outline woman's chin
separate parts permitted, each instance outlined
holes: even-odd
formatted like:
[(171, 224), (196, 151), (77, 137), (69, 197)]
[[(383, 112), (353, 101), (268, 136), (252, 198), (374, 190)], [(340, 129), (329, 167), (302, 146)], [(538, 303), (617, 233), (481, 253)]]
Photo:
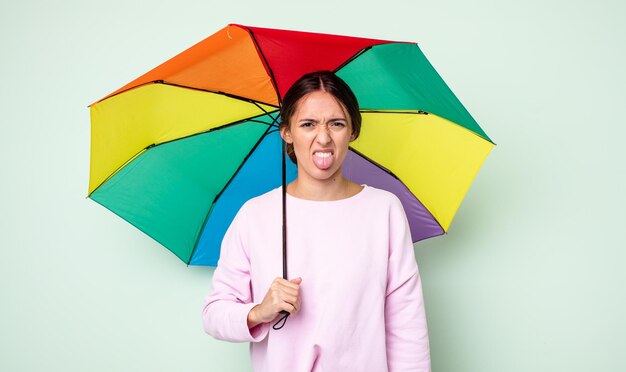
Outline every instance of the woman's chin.
[(309, 169), (299, 169), (299, 178), (303, 171), (311, 178), (320, 181), (324, 181), (333, 178), (336, 174), (341, 173), (341, 169), (336, 167), (330, 166), (324, 169), (320, 168), (313, 164)]

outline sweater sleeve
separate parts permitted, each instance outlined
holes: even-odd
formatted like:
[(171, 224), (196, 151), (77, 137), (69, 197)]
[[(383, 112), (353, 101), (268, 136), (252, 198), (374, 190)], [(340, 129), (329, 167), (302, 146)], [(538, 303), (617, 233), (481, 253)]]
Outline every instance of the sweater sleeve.
[(246, 251), (245, 240), (242, 234), (245, 229), (245, 213), (242, 208), (229, 227), (222, 241), (220, 257), (213, 276), (212, 285), (212, 290), (206, 297), (202, 315), (205, 332), (218, 339), (233, 342), (258, 342), (264, 339), (269, 331), (269, 324), (261, 324), (249, 330), (247, 323), (247, 317), (249, 312), (256, 304), (252, 302), (250, 267), (249, 256)]
[(421, 283), (408, 222), (400, 201), (396, 199), (391, 208), (389, 220), (390, 225), (389, 229), (389, 253), (385, 309), (386, 336), (388, 367), (389, 372), (406, 371), (418, 371), (422, 372), (431, 371), (431, 366), (428, 333)]

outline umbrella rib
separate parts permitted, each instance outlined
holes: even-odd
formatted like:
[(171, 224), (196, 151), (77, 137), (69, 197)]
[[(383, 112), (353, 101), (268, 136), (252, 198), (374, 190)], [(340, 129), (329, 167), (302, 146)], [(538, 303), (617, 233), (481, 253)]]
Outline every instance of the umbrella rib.
[(378, 163), (374, 161), (370, 158), (366, 156), (362, 153), (356, 150), (352, 147), (350, 145), (349, 150), (350, 150), (382, 170), (401, 182), (402, 182), (392, 171), (386, 168)]
[(253, 122), (268, 125), (269, 128), (273, 125), (263, 121), (252, 119), (245, 119), (239, 120), (234, 122), (228, 123), (221, 126), (212, 128), (205, 131), (200, 132), (181, 137), (166, 141), (152, 144), (146, 147), (145, 150), (149, 149), (153, 147), (162, 145), (177, 141), (187, 139), (196, 136), (220, 130), (229, 128), (230, 127), (248, 122)]
[(355, 59), (363, 54), (372, 48), (373, 46), (370, 45), (360, 50), (337, 67), (335, 68), (334, 72), (337, 73), (337, 72)]
[(228, 128), (232, 126), (242, 124), (246, 122), (253, 122), (268, 125), (268, 131), (277, 119), (272, 117), (270, 114), (274, 113), (275, 111), (268, 112), (261, 108), (265, 113), (258, 116), (267, 115), (273, 118), (272, 124), (251, 118), (245, 119), (232, 122), (200, 132), (158, 143), (151, 144), (143, 148), (118, 167), (95, 188), (88, 196), (88, 197), (99, 189), (103, 185), (107, 182), (122, 169), (138, 157), (144, 152), (154, 147), (185, 139), (204, 134)]
[(114, 95), (107, 97), (88, 106), (89, 107), (108, 99), (114, 97), (132, 90), (140, 88), (150, 84), (159, 84), (172, 86), (180, 88), (188, 89), (196, 91), (204, 92), (221, 95), (238, 100), (250, 103), (261, 104), (278, 108), (278, 106), (274, 104), (255, 100), (253, 99), (221, 91), (216, 91), (208, 89), (182, 85), (170, 82), (163, 80), (155, 80), (146, 82), (136, 86), (130, 87), (128, 89), (121, 91)]
[(217, 201), (224, 191), (235, 177), (251, 155), (255, 150), (263, 139), (267, 136), (271, 129), (277, 118), (273, 118), (273, 122), (268, 127), (266, 131), (261, 135), (259, 139), (248, 153), (232, 176), (222, 189), (216, 196), (214, 200), (214, 204)]
[(388, 114), (386, 113), (393, 114), (405, 114), (424, 115), (429, 115), (430, 113), (426, 111), (420, 110), (387, 110), (367, 109), (361, 109), (360, 111), (363, 113), (379, 113)]
[[(232, 126), (242, 124), (248, 122), (253, 122), (268, 125), (269, 128), (274, 124), (269, 124), (265, 122), (251, 118), (246, 118), (248, 119), (244, 119), (229, 123), (200, 132), (196, 133), (170, 140), (158, 143), (152, 144), (146, 147), (146, 149), (153, 147), (162, 145), (196, 136), (216, 131), (228, 128)], [(266, 115), (270, 115), (269, 114), (274, 112), (273, 110), (272, 112), (263, 114), (258, 116)]]
[[(405, 187), (415, 199), (419, 201), (425, 209), (433, 218), (432, 219), (440, 226), (445, 235), (447, 233), (443, 227), (435, 217), (430, 209), (420, 201), (420, 200), (406, 184), (397, 176), (391, 171), (385, 167), (366, 156), (352, 147), (349, 147), (349, 150), (353, 152), (383, 171), (387, 173), (393, 177)], [(424, 238), (413, 242), (414, 243), (428, 238)]]
[(251, 103), (257, 103), (278, 108), (278, 106), (274, 104), (260, 101), (226, 92), (188, 86), (165, 81), (166, 80), (153, 80), (131, 87), (119, 92), (114, 95), (108, 96), (89, 105), (88, 108), (92, 106), (110, 98), (114, 97), (129, 91), (151, 84), (159, 84), (172, 86), (182, 88), (198, 91), (210, 93), (227, 96), (227, 97)]
[(254, 104), (258, 106), (259, 102), (261, 104), (278, 108), (277, 105), (260, 101), (257, 101), (253, 99), (221, 91), (216, 91), (208, 89), (194, 87), (176, 84), (176, 83), (169, 82), (162, 80), (157, 80), (153, 82), (156, 84), (160, 84), (183, 88), (198, 91), (216, 94), (221, 95), (238, 100)]
[(276, 80), (273, 71), (268, 62), (255, 37), (253, 32), (248, 27), (242, 26), (248, 32), (262, 61), (267, 73), (269, 74), (271, 82), (277, 95), (278, 103), (279, 101), (279, 107), (283, 106), (282, 105), (282, 98), (276, 82)]
[(152, 145), (147, 146), (139, 151), (117, 168), (107, 177), (96, 187), (92, 190), (92, 192), (88, 194), (88, 198), (89, 197), (95, 192), (103, 185), (106, 183), (123, 168), (130, 163), (136, 159), (140, 155), (144, 152), (148, 150), (149, 148), (154, 147), (154, 144), (150, 144)]
[[(189, 265), (194, 255), (199, 243), (201, 235), (204, 230), (207, 223), (212, 210), (214, 206), (217, 202), (223, 193), (241, 169), (251, 155), (256, 149), (261, 142), (267, 135), (270, 131), (273, 126), (278, 119), (278, 117), (272, 117), (272, 123), (268, 125), (267, 130), (261, 135), (259, 139), (254, 145), (245, 157), (231, 177), (224, 186), (221, 190), (215, 197), (212, 202), (210, 207), (206, 215), (201, 228), (195, 241), (194, 247), (190, 255), (188, 260), (187, 265)], [(270, 113), (266, 114), (271, 117)]]
[(114, 97), (121, 94), (150, 84), (153, 84), (157, 81), (148, 81), (128, 88), (116, 93), (117, 94), (111, 94), (104, 97), (88, 105), (88, 107), (91, 107), (95, 105), (112, 97)]
[(368, 46), (360, 50), (351, 57), (349, 58), (336, 68), (334, 71), (336, 73), (354, 60), (360, 56), (373, 48), (381, 45), (396, 44), (418, 44), (411, 42), (383, 42), (385, 43), (381, 43), (373, 45)]
[[(272, 122), (270, 125), (270, 127), (274, 126), (277, 122), (277, 121), (280, 116), (280, 112), (277, 110), (269, 112), (257, 103), (255, 102), (251, 102), (254, 104), (267, 115), (271, 118), (272, 118)], [(279, 114), (275, 117), (272, 117), (270, 114), (272, 113), (276, 113)], [(258, 121), (256, 122), (260, 122), (262, 121)], [(268, 123), (262, 122), (266, 124)]]
[[(432, 113), (422, 110), (387, 110), (365, 109), (360, 109), (360, 113), (371, 113), (394, 114), (401, 114), (424, 115), (428, 115)], [(466, 131), (467, 131), (483, 140), (484, 140), (496, 146), (498, 145), (490, 139), (488, 139), (473, 131), (465, 127), (436, 114), (432, 114), (438, 117), (450, 121), (450, 123), (455, 125), (461, 128)]]

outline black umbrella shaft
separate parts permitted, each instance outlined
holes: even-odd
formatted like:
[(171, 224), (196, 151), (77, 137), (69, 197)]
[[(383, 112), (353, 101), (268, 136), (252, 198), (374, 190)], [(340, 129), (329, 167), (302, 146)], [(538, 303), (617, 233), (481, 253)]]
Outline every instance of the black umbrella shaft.
[[(283, 263), (283, 278), (288, 281), (287, 270), (287, 235), (286, 212), (286, 162), (285, 155), (286, 151), (281, 151), (282, 167), (282, 247), (283, 255), (282, 253)], [(286, 142), (282, 141), (283, 145), (283, 150), (287, 149), (286, 148)]]
[[(287, 251), (286, 218), (286, 161), (285, 157), (286, 151), (286, 142), (282, 141), (281, 151), (282, 165), (282, 217), (283, 221), (282, 226), (282, 235), (283, 279), (288, 280), (287, 273)], [(273, 330), (279, 330), (284, 326), (289, 315), (289, 312), (283, 310), (279, 312), (282, 316), (273, 326)]]

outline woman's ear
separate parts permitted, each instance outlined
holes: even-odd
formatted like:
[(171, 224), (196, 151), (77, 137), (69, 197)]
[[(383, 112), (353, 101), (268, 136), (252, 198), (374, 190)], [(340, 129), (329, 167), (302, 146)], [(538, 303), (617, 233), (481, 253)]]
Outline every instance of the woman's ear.
[(291, 134), (288, 127), (282, 127), (280, 130), (280, 134), (283, 140), (288, 143), (291, 144), (293, 141), (291, 137)]

